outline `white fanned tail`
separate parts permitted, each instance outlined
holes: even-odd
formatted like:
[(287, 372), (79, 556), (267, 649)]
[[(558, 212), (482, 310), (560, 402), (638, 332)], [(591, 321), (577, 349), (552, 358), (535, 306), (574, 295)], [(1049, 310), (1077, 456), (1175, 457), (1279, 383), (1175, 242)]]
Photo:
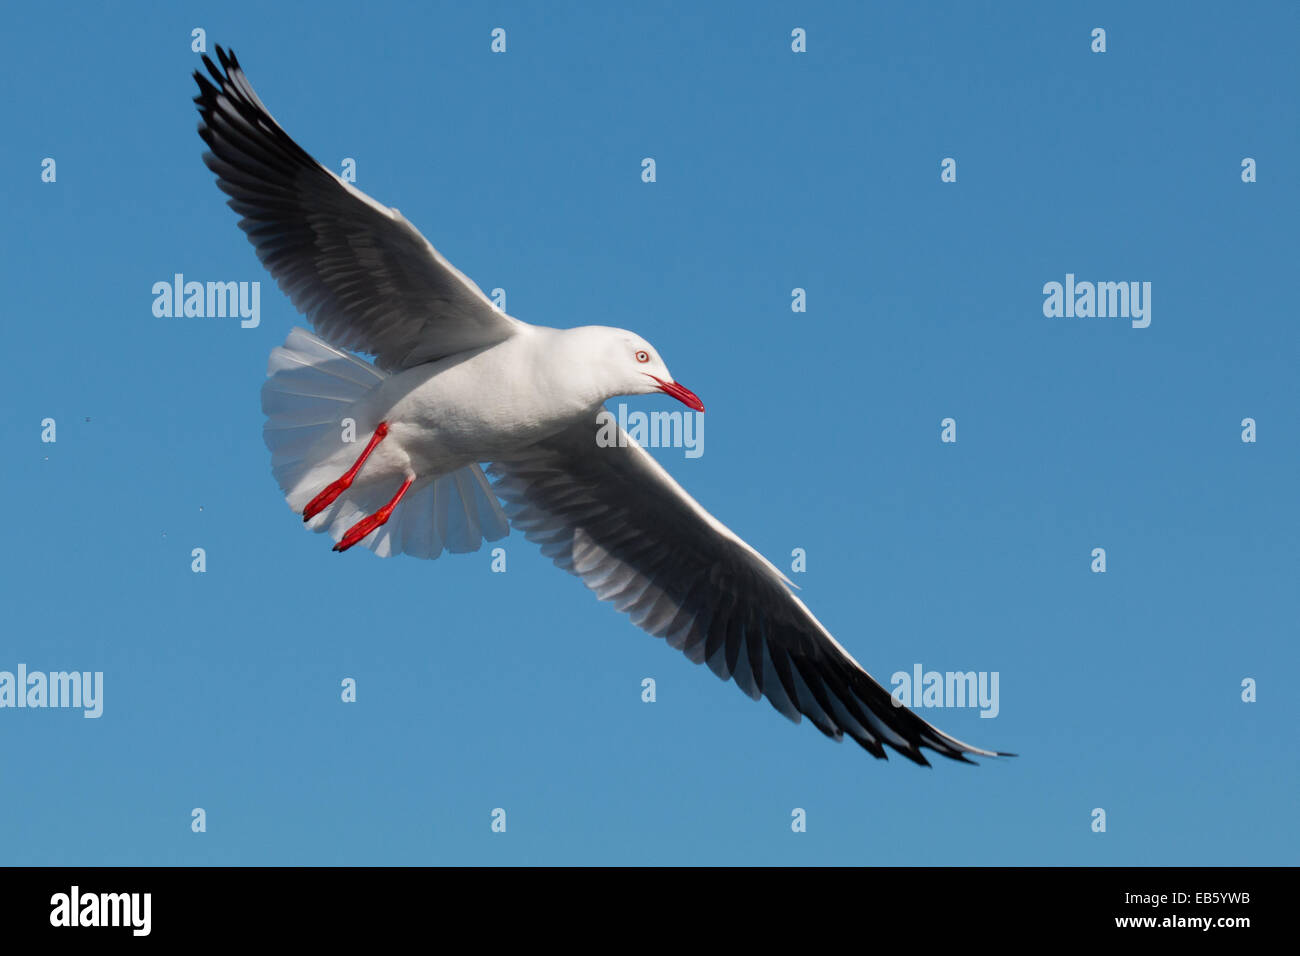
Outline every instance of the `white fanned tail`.
[[(308, 502), (339, 475), (321, 469), (321, 461), (337, 449), (343, 422), (352, 406), (385, 380), (387, 373), (301, 328), (293, 328), (283, 345), (270, 352), (267, 380), (262, 388), (262, 408), (267, 417), (263, 438), (272, 455), (272, 472), (292, 509), (300, 515)], [(445, 550), (457, 553), (477, 551), (484, 540), (495, 541), (509, 534), (508, 520), (479, 465), (471, 465), (427, 482), (417, 482), (394, 510), (388, 522), (360, 542), (382, 557), (403, 553), (426, 559), (436, 558)], [(313, 531), (328, 531), (336, 542), (358, 521), (382, 507), (391, 493), (354, 486), (306, 524)], [(369, 436), (357, 435), (356, 447), (359, 454)]]

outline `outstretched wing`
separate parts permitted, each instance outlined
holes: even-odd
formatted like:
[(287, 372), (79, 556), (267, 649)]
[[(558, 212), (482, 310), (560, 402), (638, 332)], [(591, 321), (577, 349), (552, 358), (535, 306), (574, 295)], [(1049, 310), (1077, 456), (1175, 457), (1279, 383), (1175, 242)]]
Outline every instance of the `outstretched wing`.
[(392, 372), (504, 340), (524, 325), (496, 309), (475, 284), (456, 269), (396, 210), (383, 206), (315, 161), (275, 122), (254, 91), (233, 53), (216, 48), (220, 68), (206, 55), (202, 58), (211, 78), (195, 71), (200, 93), (195, 99), (201, 118), (199, 133), (211, 150), (202, 157), (241, 219), (239, 223), (279, 286), (321, 334), (335, 346), (374, 354), (377, 366)]
[(969, 745), (943, 733), (905, 707), (897, 706), (892, 696), (843, 649), (793, 593), (778, 570), (694, 501), (647, 452), (621, 432), (620, 447), (600, 447), (595, 423), (583, 422), (534, 447), (525, 457), (494, 463), (489, 470), (514, 525), (560, 567), (580, 577), (599, 599), (613, 602), (634, 624), (685, 653), (695, 663), (705, 663), (723, 680), (732, 679), (751, 698), (766, 697), (775, 709), (796, 722), (806, 715), (822, 733), (838, 740), (846, 733), (876, 757), (886, 758), (885, 744), (919, 764), (928, 764), (920, 747), (969, 763), (964, 755), (1004, 756)]

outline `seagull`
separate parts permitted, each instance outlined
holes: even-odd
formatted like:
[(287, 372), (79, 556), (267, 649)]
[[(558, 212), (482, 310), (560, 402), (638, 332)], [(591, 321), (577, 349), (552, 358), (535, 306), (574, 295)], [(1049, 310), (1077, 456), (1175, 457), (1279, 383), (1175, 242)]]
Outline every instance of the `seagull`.
[(934, 727), (898, 701), (841, 646), (794, 593), (794, 583), (693, 499), (655, 460), (620, 428), (615, 441), (597, 416), (612, 397), (664, 393), (702, 414), (704, 403), (673, 377), (654, 346), (632, 331), (596, 326), (560, 330), (528, 324), (506, 314), (443, 257), (397, 209), (384, 206), (318, 163), (282, 129), (259, 99), (233, 53), (217, 46), (217, 63), (203, 55), (207, 76), (196, 70), (203, 157), (262, 263), (318, 334), (297, 327), (271, 352), (262, 400), (273, 473), (291, 509), (314, 531), (329, 532), (339, 553), (361, 544), (383, 557), (401, 553), (428, 559), (475, 550), (516, 530), (641, 628), (797, 723), (804, 717), (837, 742), (846, 734), (878, 759), (887, 748), (928, 767), (923, 748), (969, 764), (968, 756), (1012, 756), (963, 743)]

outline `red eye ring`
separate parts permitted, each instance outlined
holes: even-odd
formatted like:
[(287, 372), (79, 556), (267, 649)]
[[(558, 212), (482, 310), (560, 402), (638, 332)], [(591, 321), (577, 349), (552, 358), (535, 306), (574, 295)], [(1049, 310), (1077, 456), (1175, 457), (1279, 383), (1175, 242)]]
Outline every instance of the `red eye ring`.
[(634, 354), (638, 363), (647, 363), (649, 360), (649, 354), (643, 350), (639, 350)]

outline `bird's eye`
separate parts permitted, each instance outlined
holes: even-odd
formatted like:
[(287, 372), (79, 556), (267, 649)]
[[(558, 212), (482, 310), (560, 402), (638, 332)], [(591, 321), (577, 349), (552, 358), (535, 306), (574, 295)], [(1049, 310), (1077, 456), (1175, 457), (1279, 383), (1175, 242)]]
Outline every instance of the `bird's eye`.
[(649, 354), (643, 350), (639, 350), (635, 353), (635, 357), (638, 363), (647, 363), (649, 360)]

